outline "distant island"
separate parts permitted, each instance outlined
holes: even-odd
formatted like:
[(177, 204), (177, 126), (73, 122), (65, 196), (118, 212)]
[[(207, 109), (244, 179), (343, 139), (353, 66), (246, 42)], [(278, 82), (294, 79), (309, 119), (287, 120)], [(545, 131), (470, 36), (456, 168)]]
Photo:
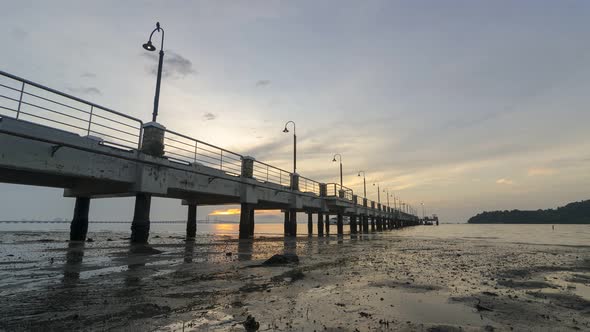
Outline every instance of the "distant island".
[(512, 210), (485, 212), (476, 215), (467, 221), (471, 224), (527, 224), (590, 224), (590, 200), (570, 203), (564, 206), (553, 209), (530, 211)]

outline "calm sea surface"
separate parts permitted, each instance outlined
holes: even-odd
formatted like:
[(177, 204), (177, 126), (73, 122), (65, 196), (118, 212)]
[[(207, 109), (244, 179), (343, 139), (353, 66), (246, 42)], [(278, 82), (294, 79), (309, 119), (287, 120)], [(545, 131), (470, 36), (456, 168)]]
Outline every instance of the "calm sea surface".
[[(540, 244), (567, 245), (590, 245), (590, 225), (555, 225), (554, 231), (551, 225), (544, 224), (534, 225), (485, 225), (455, 224), (443, 224), (439, 226), (426, 226), (412, 227), (394, 231), (394, 235), (403, 236), (430, 238), (459, 239), (478, 239), (503, 242)], [(0, 223), (0, 232), (57, 232), (61, 233), (69, 231), (69, 223)], [(239, 225), (234, 223), (224, 223), (220, 224), (198, 224), (197, 229), (199, 235), (228, 235), (233, 236), (238, 234)], [(157, 223), (151, 223), (151, 236), (184, 236), (186, 225), (179, 223), (169, 224)], [(117, 233), (123, 236), (130, 234), (130, 223), (89, 223), (89, 238), (93, 232), (108, 232)], [(283, 223), (258, 223), (255, 228), (255, 236), (283, 236)], [(298, 235), (307, 235), (307, 223), (298, 223)], [(331, 225), (331, 233), (335, 234), (337, 226)], [(349, 233), (349, 226), (345, 225), (344, 230), (345, 234)], [(317, 233), (317, 225), (314, 221), (314, 233)]]

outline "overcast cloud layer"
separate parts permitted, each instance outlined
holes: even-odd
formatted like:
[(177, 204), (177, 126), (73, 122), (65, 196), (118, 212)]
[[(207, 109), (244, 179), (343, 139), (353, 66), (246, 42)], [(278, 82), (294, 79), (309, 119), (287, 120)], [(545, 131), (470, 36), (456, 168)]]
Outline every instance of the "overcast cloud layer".
[[(547, 208), (590, 197), (590, 142), (588, 133), (590, 90), (589, 1), (518, 1), (405, 1), (163, 1), (159, 2), (127, 1), (73, 2), (67, 1), (13, 1), (3, 4), (0, 23), (3, 33), (1, 69), (149, 121), (155, 83), (156, 53), (146, 54), (141, 47), (158, 20), (166, 30), (166, 51), (159, 120), (169, 128), (285, 168), (291, 169), (291, 136), (281, 132), (287, 119), (297, 122), (299, 173), (324, 182), (338, 182), (338, 166), (331, 162), (333, 153), (342, 153), (346, 185), (362, 193), (362, 180), (356, 172), (366, 170), (372, 200), (377, 198), (374, 182), (415, 206), (425, 203), (426, 213), (438, 213), (445, 222), (461, 222), (482, 210)], [(71, 217), (74, 199), (61, 198), (62, 190), (0, 184), (0, 219)], [(132, 199), (106, 199), (93, 202), (90, 219), (129, 220), (133, 209)], [(151, 219), (184, 219), (186, 211), (177, 200), (155, 200)], [(214, 208), (199, 208), (200, 220)]]

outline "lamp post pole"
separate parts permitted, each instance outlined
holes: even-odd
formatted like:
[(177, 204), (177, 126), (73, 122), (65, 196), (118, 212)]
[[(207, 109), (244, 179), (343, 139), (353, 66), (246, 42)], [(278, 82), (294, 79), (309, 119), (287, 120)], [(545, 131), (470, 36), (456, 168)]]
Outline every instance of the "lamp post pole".
[(159, 58), (157, 74), (157, 78), (155, 94), (154, 101), (154, 107), (152, 117), (152, 122), (156, 122), (157, 117), (158, 113), (159, 100), (161, 80), (164, 54), (163, 48), (164, 38), (164, 29), (161, 27), (159, 22), (157, 22), (156, 27), (151, 33), (148, 42), (142, 45), (144, 49), (151, 52), (156, 50), (151, 41), (153, 36), (156, 31), (161, 32), (162, 35), (161, 40), (161, 45), (159, 53)]
[(375, 186), (377, 186), (378, 196), (378, 202), (380, 205), (380, 190), (379, 183), (373, 183), (373, 186), (377, 185)]
[(294, 121), (288, 121), (285, 125), (285, 127), (283, 131), (284, 133), (288, 133), (289, 131), (287, 127), (290, 122), (293, 126), (293, 173), (296, 173), (296, 126)]
[(333, 162), (337, 162), (336, 157), (337, 156), (339, 157), (340, 175), (340, 182), (341, 188), (343, 187), (343, 183), (342, 166), (342, 158), (341, 154), (335, 154), (333, 158)]
[(362, 172), (363, 176), (363, 185), (364, 193), (364, 197), (365, 199), (367, 195), (366, 194), (366, 179), (365, 172), (363, 171), (359, 171), (358, 174), (359, 178)]

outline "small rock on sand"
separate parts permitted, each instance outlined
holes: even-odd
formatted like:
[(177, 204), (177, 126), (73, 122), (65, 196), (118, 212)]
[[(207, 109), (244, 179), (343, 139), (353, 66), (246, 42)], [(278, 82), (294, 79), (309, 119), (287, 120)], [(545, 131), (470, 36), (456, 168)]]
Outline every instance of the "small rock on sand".
[(297, 255), (293, 254), (286, 254), (282, 255), (278, 254), (275, 254), (270, 258), (263, 263), (263, 265), (279, 265), (288, 264), (292, 263), (297, 264), (299, 263), (299, 259)]

